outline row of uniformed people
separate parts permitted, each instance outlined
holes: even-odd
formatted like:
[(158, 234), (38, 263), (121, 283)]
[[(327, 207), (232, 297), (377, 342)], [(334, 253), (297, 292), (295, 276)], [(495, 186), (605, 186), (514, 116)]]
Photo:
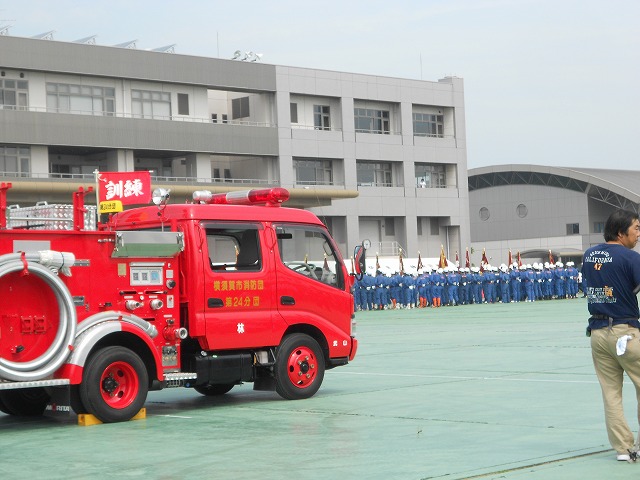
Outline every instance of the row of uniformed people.
[(478, 267), (465, 268), (433, 268), (429, 267), (415, 275), (395, 273), (386, 275), (379, 271), (374, 276), (366, 274), (354, 284), (355, 305), (358, 310), (377, 310), (391, 308), (410, 308), (439, 307), (443, 305), (459, 305), (485, 303), (531, 301), (555, 298), (575, 298), (578, 293), (579, 273), (572, 262), (567, 262), (567, 268), (559, 262), (555, 264), (512, 265), (508, 267), (504, 264), (499, 268), (489, 265), (485, 265), (482, 272)]

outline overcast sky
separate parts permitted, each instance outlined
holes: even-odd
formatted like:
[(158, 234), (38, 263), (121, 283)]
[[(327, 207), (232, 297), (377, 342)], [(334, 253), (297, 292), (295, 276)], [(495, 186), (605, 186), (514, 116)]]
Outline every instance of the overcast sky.
[(295, 1), (197, 0), (24, 0), (0, 3), (0, 25), (12, 25), (8, 34), (27, 38), (53, 30), (55, 41), (72, 41), (96, 34), (96, 44), (109, 46), (136, 39), (138, 49), (152, 49), (174, 44), (176, 54), (231, 58), (235, 50), (260, 52), (264, 63), (435, 81), (451, 74), (464, 78), (469, 168), (498, 164), (523, 163), (572, 167), (638, 169), (640, 129), (640, 0), (353, 0)]

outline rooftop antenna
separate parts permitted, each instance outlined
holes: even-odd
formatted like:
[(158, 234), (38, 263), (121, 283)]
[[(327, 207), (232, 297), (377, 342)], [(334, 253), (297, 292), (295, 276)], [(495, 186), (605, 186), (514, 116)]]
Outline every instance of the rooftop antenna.
[(96, 40), (96, 35), (94, 35), (87, 37), (83, 38), (73, 41), (73, 43), (85, 44), (89, 44), (94, 45), (96, 44), (95, 38)]
[(114, 45), (114, 47), (130, 49), (137, 49), (137, 41), (139, 40), (135, 39), (137, 40), (133, 40)]
[(53, 35), (55, 32), (55, 30), (54, 30), (30, 37), (34, 39), (49, 40), (53, 40)]
[(166, 46), (153, 49), (151, 50), (155, 52), (170, 53), (175, 53), (175, 45), (177, 44), (172, 44)]
[(8, 25), (0, 27), (0, 36), (5, 36), (9, 35), (9, 29), (14, 25)]

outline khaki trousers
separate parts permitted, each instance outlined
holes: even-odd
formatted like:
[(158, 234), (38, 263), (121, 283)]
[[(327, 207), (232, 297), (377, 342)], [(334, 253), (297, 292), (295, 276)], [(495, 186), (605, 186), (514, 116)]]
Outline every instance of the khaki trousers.
[[(591, 331), (591, 339), (592, 357), (599, 382), (601, 386), (604, 404), (606, 426), (610, 444), (619, 453), (625, 453), (634, 446), (634, 437), (624, 416), (622, 396), (623, 376), (624, 371), (634, 384), (636, 391), (638, 420), (640, 424), (640, 329), (631, 327), (627, 324), (622, 324)], [(618, 356), (616, 352), (617, 339), (625, 335), (632, 335), (632, 339), (628, 341), (626, 351), (623, 355)]]

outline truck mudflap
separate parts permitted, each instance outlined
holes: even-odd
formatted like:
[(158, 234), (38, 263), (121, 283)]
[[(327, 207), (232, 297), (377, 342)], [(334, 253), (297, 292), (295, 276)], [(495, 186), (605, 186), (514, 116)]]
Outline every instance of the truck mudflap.
[(156, 379), (163, 380), (162, 361), (161, 357), (151, 340), (158, 334), (157, 329), (153, 325), (141, 318), (131, 314), (117, 311), (111, 311), (98, 314), (83, 320), (78, 326), (78, 334), (71, 354), (61, 371), (68, 375), (72, 384), (79, 384), (82, 379), (82, 372), (92, 350), (101, 339), (110, 334), (120, 332), (127, 332), (133, 334), (145, 343), (154, 357), (156, 368)]

